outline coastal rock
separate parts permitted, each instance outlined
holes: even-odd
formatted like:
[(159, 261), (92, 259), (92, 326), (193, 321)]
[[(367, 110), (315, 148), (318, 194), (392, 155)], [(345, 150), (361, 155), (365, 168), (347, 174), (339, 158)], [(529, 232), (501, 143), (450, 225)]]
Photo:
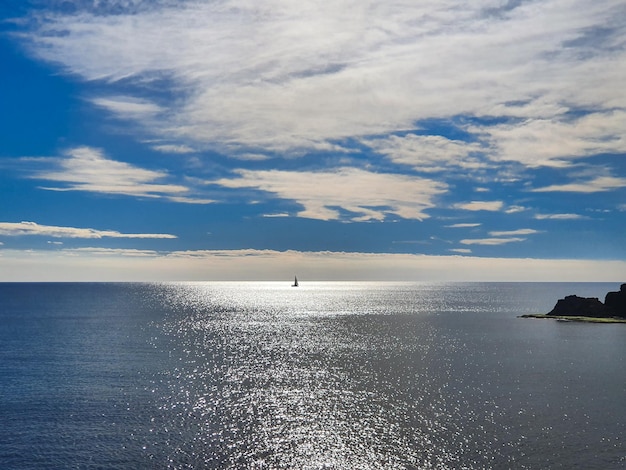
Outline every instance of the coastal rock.
[(606, 295), (604, 304), (607, 310), (609, 310), (613, 316), (617, 316), (626, 318), (626, 284), (622, 284), (619, 292), (610, 292)]
[(586, 298), (573, 295), (558, 300), (554, 308), (546, 315), (557, 316), (576, 316), (599, 317), (603, 317), (608, 316), (606, 306), (597, 298)]
[(559, 299), (553, 310), (546, 315), (551, 316), (574, 316), (604, 318), (617, 317), (626, 318), (626, 284), (622, 284), (619, 292), (611, 292), (607, 293), (604, 304), (597, 298), (586, 298), (573, 295), (567, 296), (563, 299)]

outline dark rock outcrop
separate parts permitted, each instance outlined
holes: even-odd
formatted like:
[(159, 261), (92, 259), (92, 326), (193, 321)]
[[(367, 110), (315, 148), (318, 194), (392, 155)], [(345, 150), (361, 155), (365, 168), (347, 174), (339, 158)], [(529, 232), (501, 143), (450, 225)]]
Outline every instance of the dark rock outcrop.
[(610, 292), (606, 295), (604, 304), (607, 310), (611, 311), (613, 316), (617, 316), (626, 318), (626, 284), (622, 284), (619, 292)]
[(626, 318), (626, 284), (622, 284), (619, 292), (609, 292), (606, 296), (604, 304), (597, 298), (585, 298), (574, 295), (571, 295), (559, 300), (551, 312), (546, 315), (553, 316), (580, 316), (601, 318), (618, 317)]
[(559, 316), (576, 316), (599, 317), (607, 316), (605, 305), (597, 298), (585, 298), (574, 295), (570, 295), (563, 299), (559, 299), (553, 310), (548, 313), (548, 315)]

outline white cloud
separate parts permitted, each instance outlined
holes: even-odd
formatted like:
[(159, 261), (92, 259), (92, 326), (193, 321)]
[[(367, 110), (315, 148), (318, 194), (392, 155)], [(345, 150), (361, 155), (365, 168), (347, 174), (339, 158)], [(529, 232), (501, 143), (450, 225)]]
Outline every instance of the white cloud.
[(471, 211), (500, 211), (503, 206), (503, 201), (470, 201), (472, 202), (455, 204), (454, 207), (460, 209)]
[(623, 130), (626, 126), (626, 112), (612, 110), (592, 113), (576, 119), (557, 114), (548, 118), (528, 119), (521, 123), (513, 123), (487, 127), (473, 126), (467, 129), (473, 132), (483, 133), (483, 137), (491, 146), (489, 153), (491, 158), (497, 161), (510, 160), (519, 162), (531, 167), (545, 166), (559, 168), (571, 166), (571, 160), (601, 153), (626, 153), (626, 139), (623, 134)]
[(482, 258), (470, 256), (432, 256), (401, 254), (381, 254), (365, 253), (273, 251), (269, 250), (195, 251), (161, 254), (148, 251), (87, 249), (82, 250), (26, 251), (0, 249), (3, 268), (0, 272), (0, 281), (135, 281), (282, 280), (288, 290), (295, 271), (302, 280), (302, 288), (308, 288), (310, 280), (435, 281), (599, 281), (621, 282), (626, 271), (626, 262), (622, 260), (574, 260), (506, 258)]
[(574, 220), (586, 218), (583, 216), (578, 214), (568, 213), (561, 213), (559, 214), (534, 214), (534, 218), (538, 220)]
[(92, 98), (91, 102), (98, 106), (106, 109), (115, 114), (120, 118), (135, 119), (149, 118), (163, 111), (158, 105), (143, 99), (139, 99), (131, 97), (121, 96), (114, 96), (110, 97)]
[[(298, 172), (273, 170), (269, 171), (260, 171), (238, 170), (239, 177), (230, 179), (221, 179), (210, 183), (232, 188), (252, 188), (276, 194), (280, 198), (293, 200), (305, 207), (298, 215), (302, 217), (325, 220), (335, 220), (346, 219), (354, 221), (383, 220), (391, 213), (406, 219), (424, 219), (429, 217), (425, 211), (434, 206), (433, 198), (446, 191), (446, 185), (427, 179), (395, 174), (374, 173), (354, 168), (341, 168), (331, 172)], [(342, 216), (338, 208), (353, 214), (349, 216)]]
[(174, 235), (168, 234), (149, 234), (151, 233), (135, 234), (121, 233), (116, 231), (108, 230), (100, 230), (89, 228), (81, 228), (57, 226), (40, 225), (34, 222), (23, 221), (18, 223), (6, 222), (0, 222), (0, 235), (9, 236), (45, 236), (57, 238), (80, 238), (89, 239), (112, 238), (127, 238), (150, 239), (169, 239), (178, 238)]
[(455, 249), (450, 249), (449, 251), (462, 254), (471, 254), (472, 252), (472, 250), (471, 249), (461, 248), (457, 248)]
[(174, 184), (163, 184), (157, 182), (169, 178), (168, 172), (140, 168), (127, 163), (108, 159), (101, 150), (88, 147), (77, 147), (67, 151), (65, 157), (41, 160), (40, 163), (52, 163), (56, 169), (36, 172), (32, 178), (64, 183), (68, 185), (57, 187), (44, 187), (43, 189), (58, 191), (84, 191), (141, 197), (158, 198), (164, 197), (177, 202), (194, 203), (209, 203), (214, 201), (193, 198), (186, 195), (190, 190), (185, 186)]
[(588, 193), (603, 192), (626, 187), (626, 178), (621, 178), (605, 176), (601, 176), (586, 182), (573, 183), (558, 185), (552, 185), (545, 187), (533, 189), (532, 192), (571, 192)]
[(481, 223), (459, 223), (455, 224), (445, 226), (448, 228), (470, 228), (477, 227), (481, 225)]
[[(505, 8), (500, 0), (467, 3), (460, 0), (410, 2), (404, 1), (350, 0), (323, 5), (312, 0), (244, 2), (228, 0), (217, 2), (164, 2), (149, 8), (132, 8), (129, 14), (81, 11), (71, 15), (41, 14), (35, 29), (25, 35), (34, 53), (87, 80), (120, 81), (145, 90), (157, 79), (177, 92), (177, 99), (153, 109), (140, 103), (134, 114), (138, 120), (162, 109), (162, 120), (148, 119), (147, 127), (157, 134), (185, 137), (200, 144), (293, 151), (302, 148), (318, 148), (342, 138), (383, 134), (410, 129), (421, 119), (466, 115), (481, 116), (510, 116), (528, 119), (520, 125), (502, 125), (479, 129), (493, 148), (492, 159), (520, 161), (530, 166), (564, 164), (562, 159), (604, 151), (624, 151), (624, 111), (626, 96), (621, 92), (626, 71), (626, 52), (622, 46), (624, 38), (623, 3), (618, 0), (546, 0), (542, 2), (516, 2)], [(435, 166), (429, 159), (446, 158), (455, 144), (439, 146), (430, 153), (396, 154), (412, 164)], [(134, 102), (111, 91), (112, 97), (100, 102), (118, 114)], [(601, 110), (589, 117), (570, 122), (563, 118), (565, 111), (576, 108)], [(603, 27), (604, 37), (594, 41), (593, 31)]]
[(402, 137), (393, 135), (385, 138), (364, 140), (363, 143), (380, 153), (385, 155), (395, 163), (408, 165), (423, 171), (441, 171), (447, 167), (452, 166), (468, 169), (474, 169), (486, 166), (476, 158), (471, 156), (472, 152), (478, 152), (482, 148), (479, 144), (447, 139), (437, 135), (418, 135), (410, 134)]
[(113, 249), (109, 248), (83, 247), (85, 248), (63, 249), (63, 253), (69, 256), (75, 255), (95, 257), (99, 258), (104, 257), (154, 257), (158, 256), (158, 252), (151, 250), (127, 249)]
[(521, 229), (506, 231), (489, 231), (490, 238), (464, 239), (460, 240), (460, 243), (464, 245), (472, 245), (495, 246), (503, 245), (511, 243), (522, 242), (527, 239), (518, 236), (523, 235), (530, 235), (540, 233), (540, 232), (534, 229), (530, 229)]
[(211, 204), (217, 202), (213, 199), (206, 199), (193, 197), (177, 196), (169, 196), (167, 199), (174, 202), (189, 204)]
[(461, 244), (468, 245), (480, 245), (495, 246), (500, 245), (517, 242), (521, 242), (527, 240), (524, 238), (513, 237), (509, 238), (494, 238), (472, 239), (464, 239), (460, 241)]
[(526, 207), (517, 205), (513, 205), (506, 208), (505, 213), (509, 214), (514, 213), (522, 212), (528, 210)]
[(490, 235), (494, 237), (510, 236), (521, 235), (529, 235), (533, 234), (540, 233), (539, 231), (532, 229), (517, 229), (519, 230), (505, 231), (493, 231), (489, 232)]
[(236, 160), (249, 161), (261, 161), (268, 160), (270, 157), (266, 155), (258, 153), (240, 153), (235, 155)]
[(196, 151), (190, 147), (185, 145), (167, 144), (162, 144), (160, 145), (152, 145), (152, 149), (163, 153), (178, 154), (184, 154), (193, 153)]

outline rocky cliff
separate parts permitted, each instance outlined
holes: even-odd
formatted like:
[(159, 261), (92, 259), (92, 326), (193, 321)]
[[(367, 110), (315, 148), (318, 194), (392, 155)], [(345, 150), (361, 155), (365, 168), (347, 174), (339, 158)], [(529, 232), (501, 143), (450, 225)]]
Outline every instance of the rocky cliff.
[(604, 304), (607, 310), (611, 312), (615, 316), (623, 317), (626, 318), (626, 284), (622, 284), (619, 292), (610, 292), (606, 295)]
[(622, 284), (619, 292), (611, 292), (607, 293), (604, 304), (597, 298), (586, 298), (573, 295), (568, 296), (563, 299), (559, 299), (552, 311), (546, 314), (552, 316), (579, 316), (605, 318), (606, 317), (619, 317), (626, 318), (626, 284)]

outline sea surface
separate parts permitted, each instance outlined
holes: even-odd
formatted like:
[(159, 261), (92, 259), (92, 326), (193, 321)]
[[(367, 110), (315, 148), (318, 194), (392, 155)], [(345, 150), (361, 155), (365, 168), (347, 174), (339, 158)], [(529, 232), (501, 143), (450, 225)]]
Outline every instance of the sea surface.
[(569, 323), (517, 317), (522, 314), (548, 312), (565, 294), (602, 297), (620, 285), (603, 283), (383, 283), (305, 282), (293, 289), (289, 283), (0, 283), (0, 466), (4, 469), (126, 469), (247, 468), (270, 469), (622, 469), (626, 467), (626, 325)]

